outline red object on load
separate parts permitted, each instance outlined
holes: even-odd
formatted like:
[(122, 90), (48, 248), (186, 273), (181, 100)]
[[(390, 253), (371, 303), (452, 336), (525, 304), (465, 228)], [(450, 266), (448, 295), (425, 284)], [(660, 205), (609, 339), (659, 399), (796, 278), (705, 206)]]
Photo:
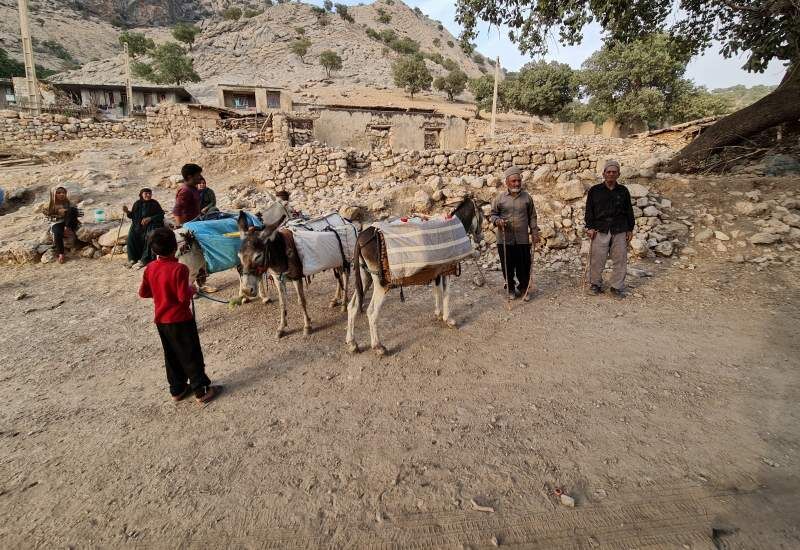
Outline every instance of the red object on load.
[(402, 217), (400, 220), (401, 222), (406, 223), (408, 222), (408, 217)]

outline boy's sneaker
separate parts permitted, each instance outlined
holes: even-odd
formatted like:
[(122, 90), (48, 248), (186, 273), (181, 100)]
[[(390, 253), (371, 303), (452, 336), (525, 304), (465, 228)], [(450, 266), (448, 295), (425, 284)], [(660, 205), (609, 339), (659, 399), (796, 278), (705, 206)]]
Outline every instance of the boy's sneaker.
[(598, 285), (591, 285), (590, 289), (589, 290), (590, 294), (594, 295), (598, 295), (602, 293), (603, 291), (602, 287)]
[(146, 266), (145, 265), (145, 264), (140, 261), (139, 261), (134, 264), (133, 264), (132, 268), (136, 270), (139, 270)]
[(626, 297), (624, 290), (622, 290), (616, 289), (612, 287), (610, 290), (611, 296), (618, 299), (622, 299)]
[(133, 261), (131, 261), (130, 260), (126, 262), (125, 267), (130, 269), (131, 268), (137, 263)]
[(214, 385), (205, 387), (205, 391), (200, 395), (196, 395), (196, 399), (199, 404), (205, 404), (211, 401), (217, 397), (222, 391), (223, 387), (220, 385)]

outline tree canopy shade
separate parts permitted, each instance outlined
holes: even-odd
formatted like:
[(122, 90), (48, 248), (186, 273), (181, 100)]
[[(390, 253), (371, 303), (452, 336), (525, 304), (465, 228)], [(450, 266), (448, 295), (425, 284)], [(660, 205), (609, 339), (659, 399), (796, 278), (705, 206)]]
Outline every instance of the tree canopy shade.
[(331, 76), (331, 71), (339, 71), (342, 67), (342, 59), (336, 52), (329, 50), (325, 50), (320, 55), (319, 61), (326, 71), (327, 78)]
[(174, 42), (167, 42), (153, 49), (149, 54), (152, 59), (151, 63), (133, 62), (132, 67), (133, 73), (137, 76), (158, 84), (170, 84), (179, 85), (185, 82), (199, 82), (200, 78), (193, 68), (193, 60), (186, 55), (186, 50)]
[(405, 56), (398, 59), (392, 66), (392, 70), (395, 84), (399, 87), (403, 88), (410, 94), (413, 100), (414, 94), (420, 91), (430, 89), (433, 78), (428, 70), (424, 59), (419, 56)]
[(540, 54), (547, 52), (552, 29), (557, 29), (559, 41), (567, 46), (582, 42), (584, 26), (597, 21), (605, 32), (607, 44), (628, 43), (654, 33), (667, 32), (687, 55), (696, 54), (708, 48), (714, 40), (722, 43), (722, 55), (729, 57), (746, 52), (748, 56), (744, 68), (750, 71), (764, 71), (771, 60), (784, 61), (788, 69), (781, 84), (771, 95), (721, 120), (686, 147), (673, 161), (670, 168), (692, 167), (712, 151), (775, 125), (800, 117), (800, 21), (800, 2), (788, 0), (650, 0), (635, 2), (624, 0), (573, 0), (569, 2), (558, 0), (458, 0), (456, 20), (464, 27), (462, 42), (469, 42), (477, 36), (476, 28), (479, 19), (497, 26), (508, 26), (510, 39), (516, 42), (523, 53)]

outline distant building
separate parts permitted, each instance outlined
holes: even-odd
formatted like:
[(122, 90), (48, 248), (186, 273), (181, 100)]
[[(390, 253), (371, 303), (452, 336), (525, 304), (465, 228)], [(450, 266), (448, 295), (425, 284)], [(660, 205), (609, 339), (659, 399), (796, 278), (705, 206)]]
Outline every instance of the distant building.
[(219, 84), (218, 89), (218, 107), (231, 109), (244, 114), (250, 113), (291, 112), (293, 107), (291, 95), (285, 89), (257, 86), (230, 84)]
[(52, 82), (51, 86), (67, 95), (73, 104), (88, 107), (96, 108), (102, 116), (109, 118), (122, 118), (126, 116), (143, 115), (147, 107), (155, 106), (161, 103), (190, 103), (194, 100), (190, 94), (184, 87), (151, 85), (147, 86), (133, 86), (133, 99), (132, 106), (128, 104), (125, 86), (114, 84), (96, 84), (65, 82)]
[(387, 147), (397, 150), (463, 149), (466, 145), (467, 121), (457, 116), (445, 115), (433, 109), (374, 106), (342, 105), (308, 105), (309, 116), (291, 115), (288, 119), (291, 145), (302, 145), (303, 141), (315, 140), (330, 146), (349, 147), (364, 151)]

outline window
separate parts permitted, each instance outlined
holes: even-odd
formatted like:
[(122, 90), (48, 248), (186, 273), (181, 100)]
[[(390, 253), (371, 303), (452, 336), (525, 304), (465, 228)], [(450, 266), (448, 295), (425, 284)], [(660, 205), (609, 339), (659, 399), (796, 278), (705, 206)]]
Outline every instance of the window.
[(254, 110), (256, 107), (255, 98), (255, 94), (233, 94), (232, 99), (233, 108), (243, 110)]
[(440, 129), (424, 129), (424, 149), (428, 150), (440, 148)]
[(267, 108), (272, 109), (280, 109), (280, 92), (267, 92)]

